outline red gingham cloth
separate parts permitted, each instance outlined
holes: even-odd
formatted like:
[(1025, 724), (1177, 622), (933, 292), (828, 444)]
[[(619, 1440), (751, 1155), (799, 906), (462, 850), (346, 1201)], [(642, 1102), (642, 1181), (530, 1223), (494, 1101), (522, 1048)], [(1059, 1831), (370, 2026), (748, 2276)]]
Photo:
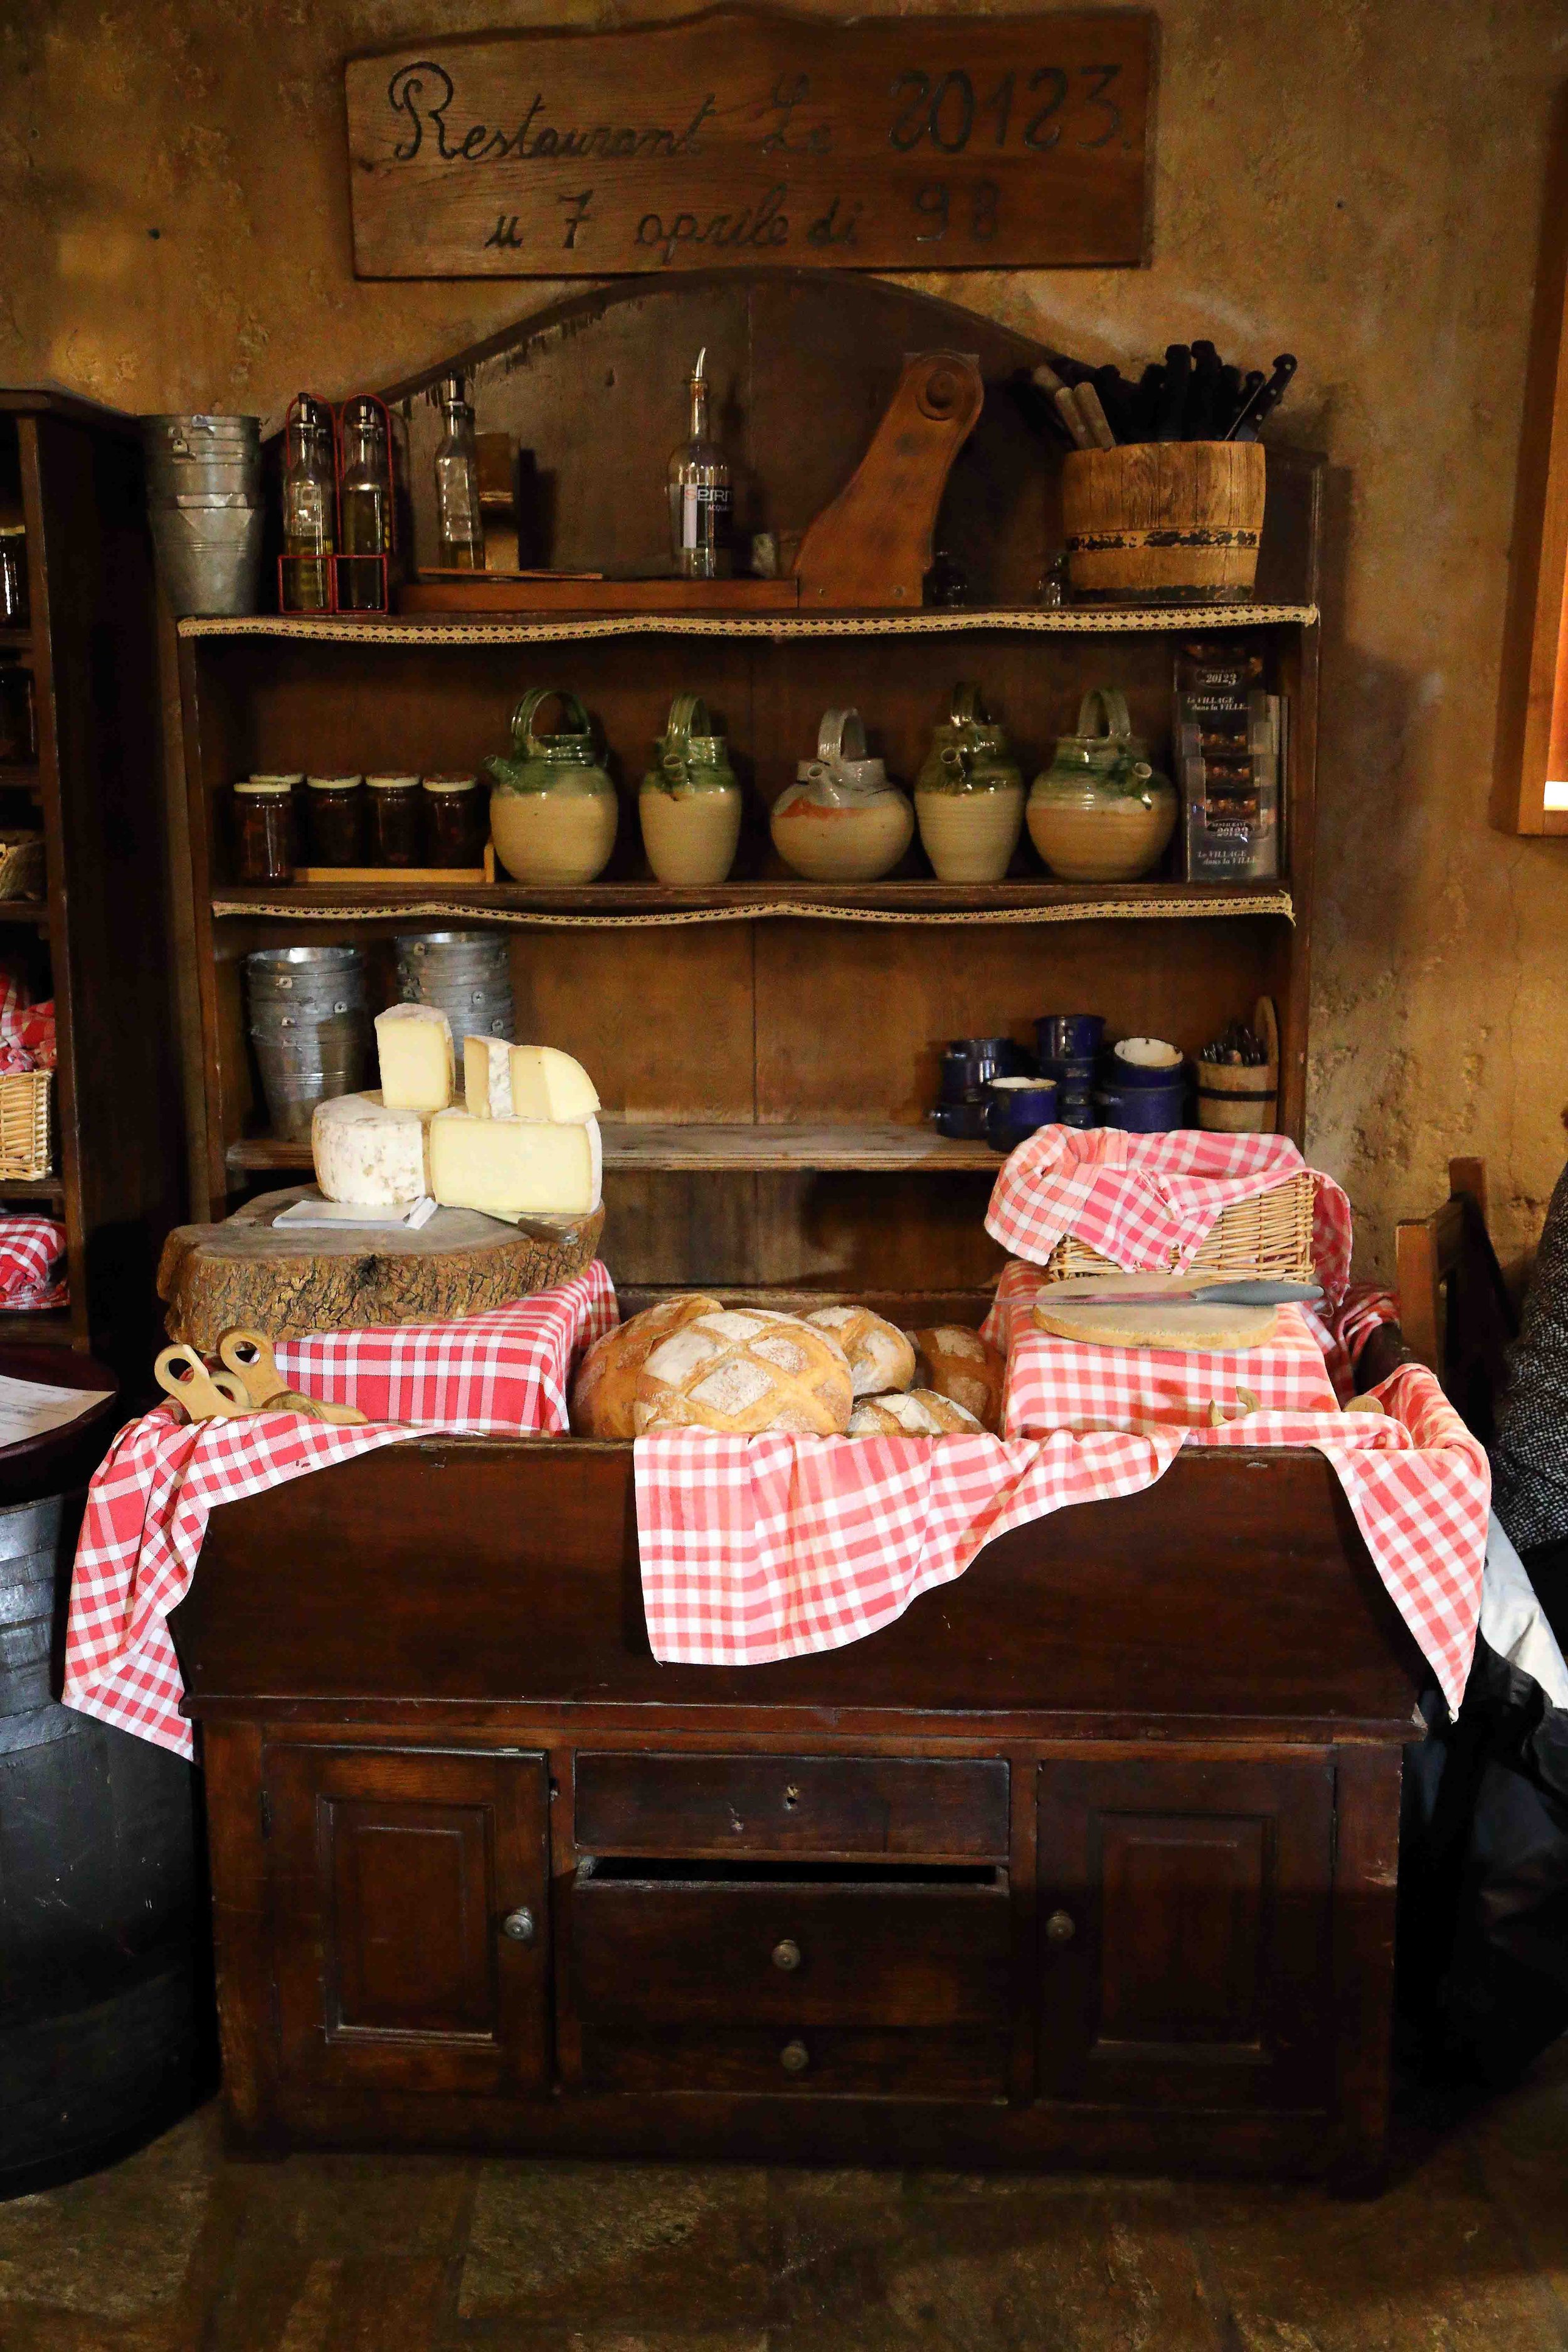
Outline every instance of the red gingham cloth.
[(51, 1286), (51, 1271), (66, 1252), (66, 1234), (63, 1223), (36, 1215), (0, 1216), (0, 1306), (9, 1309), (28, 1309), (63, 1303), (68, 1294), (63, 1281)]
[[(1077, 1129), (1055, 1125), (1042, 1128), (1007, 1158), (998, 1176), (986, 1214), (986, 1229), (1013, 1255), (1042, 1265), (1068, 1232), (1127, 1271), (1184, 1271), (1224, 1208), (1274, 1189), (1306, 1167), (1296, 1144), (1282, 1136), (1228, 1136), (1192, 1130), (1144, 1136), (1107, 1129)], [(1337, 1182), (1318, 1173), (1311, 1247), (1316, 1274), (1331, 1307), (1342, 1296), (1349, 1277), (1352, 1221), (1349, 1202)]]
[(164, 1407), (122, 1429), (92, 1482), (76, 1558), (68, 1628), (64, 1695), (66, 1703), (187, 1757), (194, 1753), (190, 1727), (178, 1712), (184, 1691), (165, 1618), (188, 1592), (211, 1508), (435, 1427), (468, 1433), (562, 1433), (567, 1428), (567, 1391), (573, 1357), (618, 1319), (614, 1292), (605, 1268), (597, 1261), (574, 1281), (489, 1314), (448, 1324), (392, 1327), (313, 1337), (279, 1349), (279, 1370), (310, 1381), (309, 1391), (377, 1415), (394, 1410), (419, 1423), (413, 1429), (374, 1418), (368, 1426), (338, 1427), (282, 1413), (179, 1427)]
[(1243, 1389), (1257, 1402), (1252, 1410), (1338, 1413), (1339, 1408), (1321, 1349), (1297, 1307), (1281, 1308), (1275, 1338), (1264, 1345), (1245, 1349), (1189, 1352), (1156, 1348), (1088, 1346), (1043, 1332), (1027, 1318), (1015, 1318), (1004, 1407), (1004, 1433), (1008, 1436), (1043, 1435), (1057, 1430), (1132, 1430), (1145, 1433), (1165, 1426), (1183, 1432), (1204, 1427), (1214, 1403), (1228, 1415), (1244, 1409)]
[(958, 1577), (987, 1541), (1053, 1509), (1142, 1490), (1159, 1479), (1184, 1444), (1316, 1446), (1332, 1464), (1380, 1574), (1457, 1711), (1473, 1652), (1490, 1496), (1488, 1460), (1423, 1366), (1404, 1365), (1378, 1392), (1394, 1418), (1326, 1411), (1258, 1412), (1213, 1430), (1159, 1427), (1145, 1434), (1057, 1431), (1043, 1438), (807, 1439), (773, 1433), (748, 1440), (693, 1430), (661, 1432), (636, 1443), (637, 1507), (645, 1614), (656, 1658), (697, 1664), (751, 1664), (845, 1645), (895, 1620), (919, 1594)]

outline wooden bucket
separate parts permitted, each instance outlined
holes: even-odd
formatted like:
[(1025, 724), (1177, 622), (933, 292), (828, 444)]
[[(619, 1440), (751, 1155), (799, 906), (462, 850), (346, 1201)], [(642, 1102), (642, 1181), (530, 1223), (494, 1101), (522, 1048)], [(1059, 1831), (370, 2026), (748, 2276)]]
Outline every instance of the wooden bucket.
[(1070, 585), (1078, 597), (1104, 604), (1243, 602), (1252, 594), (1265, 506), (1266, 462), (1261, 443), (1170, 441), (1073, 452), (1063, 460), (1062, 500)]
[(1228, 1133), (1268, 1133), (1275, 1130), (1278, 1074), (1268, 1065), (1220, 1065), (1199, 1062), (1196, 1066), (1198, 1123), (1205, 1131)]

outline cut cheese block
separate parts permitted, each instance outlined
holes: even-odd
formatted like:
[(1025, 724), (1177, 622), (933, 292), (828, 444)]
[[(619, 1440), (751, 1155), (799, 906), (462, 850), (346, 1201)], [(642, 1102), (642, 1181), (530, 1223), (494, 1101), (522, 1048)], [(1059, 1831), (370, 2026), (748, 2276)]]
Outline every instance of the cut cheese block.
[(487, 1036), (467, 1036), (464, 1040), (464, 1070), (466, 1108), (470, 1117), (480, 1118), (510, 1117), (513, 1110), (510, 1056), (514, 1049), (503, 1039)]
[(317, 1185), (327, 1200), (370, 1207), (391, 1207), (416, 1200), (430, 1191), (427, 1155), (427, 1121), (413, 1111), (388, 1108), (380, 1093), (371, 1092), (329, 1098), (315, 1106), (310, 1139)]
[(439, 1113), (429, 1125), (430, 1188), (437, 1202), (507, 1218), (532, 1214), (583, 1215), (598, 1207), (602, 1187), (602, 1156), (599, 1129), (594, 1118), (557, 1124), (512, 1118), (477, 1118), (455, 1108)]
[(593, 1118), (602, 1108), (595, 1089), (584, 1068), (566, 1053), (547, 1046), (516, 1045), (510, 1049), (511, 1110), (520, 1119), (559, 1122), (579, 1121)]
[(389, 1109), (418, 1112), (427, 1117), (445, 1109), (452, 1100), (455, 1071), (451, 1029), (447, 1014), (439, 1007), (407, 1002), (394, 1006), (376, 1016), (375, 1026), (382, 1096)]

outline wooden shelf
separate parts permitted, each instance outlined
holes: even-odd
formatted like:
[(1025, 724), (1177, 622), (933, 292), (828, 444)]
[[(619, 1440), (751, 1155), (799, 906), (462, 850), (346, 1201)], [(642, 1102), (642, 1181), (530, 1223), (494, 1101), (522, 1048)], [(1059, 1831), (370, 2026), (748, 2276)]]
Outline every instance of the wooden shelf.
[(939, 636), (1002, 630), (1047, 635), (1099, 635), (1316, 625), (1320, 614), (1314, 604), (1258, 604), (1100, 608), (1013, 606), (944, 608), (916, 612), (844, 613), (827, 615), (640, 613), (475, 618), (384, 616), (374, 620), (281, 614), (182, 618), (177, 625), (181, 638), (286, 638), (329, 643), (404, 646), (515, 645), (659, 635), (789, 639), (921, 635)]
[(0, 652), (30, 654), (33, 646), (33, 636), (30, 627), (0, 626)]
[(35, 1179), (0, 1179), (0, 1203), (22, 1201), (65, 1202), (66, 1193), (63, 1180), (56, 1175)]
[[(982, 1143), (951, 1141), (926, 1126), (883, 1123), (862, 1125), (670, 1125), (605, 1119), (600, 1122), (606, 1171), (710, 1173), (815, 1172), (942, 1173), (999, 1170), (1002, 1157)], [(310, 1145), (255, 1137), (232, 1145), (227, 1153), (228, 1170), (237, 1174), (310, 1169)]]
[(832, 885), (765, 878), (702, 887), (667, 886), (649, 881), (604, 882), (577, 887), (500, 884), (432, 890), (393, 883), (353, 886), (226, 886), (212, 897), (214, 918), (349, 921), (452, 915), (498, 921), (626, 920), (634, 923), (793, 916), (851, 921), (869, 915), (916, 922), (945, 918), (976, 921), (1184, 919), (1265, 915), (1294, 919), (1290, 889), (1274, 885), (1163, 881), (1091, 886), (1041, 879), (984, 885), (946, 884), (930, 879)]
[(23, 925), (41, 929), (47, 925), (49, 912), (47, 902), (44, 900), (17, 898), (13, 899), (0, 898), (0, 925)]
[(68, 1346), (73, 1344), (72, 1315), (69, 1307), (27, 1310), (0, 1310), (0, 1341), (31, 1340), (43, 1344)]

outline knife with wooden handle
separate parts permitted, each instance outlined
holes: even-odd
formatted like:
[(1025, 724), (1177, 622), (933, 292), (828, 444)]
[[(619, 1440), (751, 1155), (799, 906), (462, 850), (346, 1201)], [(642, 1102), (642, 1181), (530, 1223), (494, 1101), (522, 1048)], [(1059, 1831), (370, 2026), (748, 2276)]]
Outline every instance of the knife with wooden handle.
[(1157, 1305), (1173, 1307), (1227, 1305), (1256, 1306), (1320, 1303), (1324, 1295), (1320, 1286), (1265, 1278), (1238, 1277), (1226, 1280), (1190, 1284), (1181, 1276), (1148, 1288), (1122, 1288), (1117, 1277), (1089, 1276), (1049, 1286), (1042, 1297), (1045, 1304), (1055, 1298), (1080, 1305), (1092, 1304), (1100, 1296), (1108, 1306)]

